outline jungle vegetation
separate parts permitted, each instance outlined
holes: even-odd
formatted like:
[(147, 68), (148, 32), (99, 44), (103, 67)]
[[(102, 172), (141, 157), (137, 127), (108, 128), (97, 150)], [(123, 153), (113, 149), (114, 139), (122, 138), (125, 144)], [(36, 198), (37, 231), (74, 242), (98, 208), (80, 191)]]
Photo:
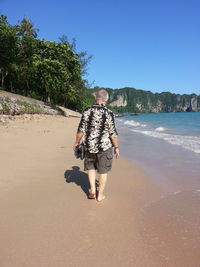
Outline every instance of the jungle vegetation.
[(86, 92), (87, 80), (84, 79), (91, 56), (88, 56), (86, 51), (80, 52), (76, 52), (76, 41), (74, 38), (71, 43), (70, 43), (64, 35), (60, 37), (58, 42), (41, 39), (38, 38), (38, 29), (34, 28), (33, 24), (28, 18), (24, 18), (16, 25), (9, 24), (7, 17), (4, 15), (0, 15), (0, 88), (10, 92), (30, 97), (53, 104), (58, 104), (76, 110), (81, 110), (90, 103), (87, 102)]

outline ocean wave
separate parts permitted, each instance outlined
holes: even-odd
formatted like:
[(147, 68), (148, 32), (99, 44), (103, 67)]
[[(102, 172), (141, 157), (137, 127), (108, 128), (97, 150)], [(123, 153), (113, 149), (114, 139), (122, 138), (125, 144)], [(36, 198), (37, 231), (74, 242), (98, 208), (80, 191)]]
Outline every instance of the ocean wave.
[(172, 144), (178, 145), (188, 150), (192, 151), (196, 153), (200, 153), (200, 137), (194, 136), (176, 135), (154, 131), (146, 131), (134, 129), (132, 129), (133, 132), (137, 132), (140, 133), (153, 137), (162, 139)]
[(167, 130), (167, 128), (161, 126), (159, 127), (158, 127), (154, 130), (157, 132), (162, 132)]
[(123, 123), (126, 125), (128, 125), (136, 127), (145, 127), (148, 125), (144, 124), (143, 124), (133, 120), (129, 121), (130, 120), (127, 120)]

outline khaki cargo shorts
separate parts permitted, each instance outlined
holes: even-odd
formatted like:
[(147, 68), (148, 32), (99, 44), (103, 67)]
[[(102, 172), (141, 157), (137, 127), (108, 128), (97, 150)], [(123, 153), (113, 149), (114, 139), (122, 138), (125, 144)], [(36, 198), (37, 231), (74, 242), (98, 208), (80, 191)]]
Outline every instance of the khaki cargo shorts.
[(97, 153), (91, 153), (88, 151), (86, 151), (85, 156), (84, 165), (84, 169), (85, 171), (89, 170), (93, 170), (93, 169), (98, 171), (98, 173), (102, 174), (106, 173), (111, 170), (112, 166), (113, 152), (111, 147), (105, 151)]

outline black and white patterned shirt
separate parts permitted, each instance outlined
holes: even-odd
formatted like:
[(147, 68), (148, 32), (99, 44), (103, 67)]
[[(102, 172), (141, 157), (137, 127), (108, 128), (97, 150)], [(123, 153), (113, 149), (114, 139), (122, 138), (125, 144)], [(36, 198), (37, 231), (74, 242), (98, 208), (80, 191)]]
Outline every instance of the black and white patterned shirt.
[(107, 108), (104, 104), (95, 104), (90, 107), (86, 108), (83, 113), (80, 123), (78, 127), (78, 133), (79, 131), (84, 133), (84, 137), (83, 141), (87, 150), (91, 153), (96, 153), (104, 151), (112, 147), (112, 143), (111, 138), (113, 138), (118, 135), (115, 124), (115, 121), (113, 112)]

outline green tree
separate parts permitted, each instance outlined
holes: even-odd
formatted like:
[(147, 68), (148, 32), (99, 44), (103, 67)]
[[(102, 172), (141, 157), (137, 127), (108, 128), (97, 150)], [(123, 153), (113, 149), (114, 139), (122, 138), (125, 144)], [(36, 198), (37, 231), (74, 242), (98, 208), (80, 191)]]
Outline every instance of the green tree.
[(71, 108), (82, 110), (87, 104), (89, 102), (86, 88), (87, 80), (83, 78), (86, 74), (86, 67), (92, 57), (87, 57), (87, 52), (76, 53), (76, 41), (74, 38), (70, 44), (65, 36), (61, 37), (59, 42), (41, 40), (37, 38), (37, 34), (38, 30), (34, 28), (33, 23), (27, 18), (22, 19), (18, 24), (13, 26), (8, 23), (7, 17), (2, 15), (0, 18), (0, 64), (1, 86), (6, 90), (43, 100), (55, 104), (59, 104)]
[(76, 103), (78, 96), (79, 98), (78, 90), (75, 85), (81, 83), (81, 79), (80, 64), (77, 55), (73, 53), (73, 52), (67, 43), (59, 43), (41, 40), (38, 40), (37, 51), (35, 55), (34, 60), (35, 78), (40, 89), (40, 94), (44, 101), (49, 101), (53, 103), (57, 103), (66, 106), (71, 106)]
[(22, 37), (23, 38), (25, 36), (30, 36), (36, 38), (37, 36), (38, 29), (37, 29), (33, 27), (33, 23), (28, 18), (24, 18), (20, 21), (18, 22), (21, 24), (17, 25), (17, 27), (18, 35)]
[(27, 18), (24, 18), (17, 27), (17, 32), (20, 40), (17, 58), (18, 58), (18, 81), (20, 84), (20, 88), (22, 92), (22, 94), (26, 96), (30, 94), (32, 76), (34, 71), (33, 68), (33, 61), (35, 53), (36, 53), (37, 39), (36, 40), (38, 30), (33, 27), (33, 23)]
[(5, 80), (8, 75), (15, 67), (16, 61), (16, 57), (18, 41), (17, 31), (16, 27), (14, 27), (8, 24), (7, 17), (1, 14), (0, 19), (0, 65), (1, 83), (1, 87), (4, 88), (4, 84)]

